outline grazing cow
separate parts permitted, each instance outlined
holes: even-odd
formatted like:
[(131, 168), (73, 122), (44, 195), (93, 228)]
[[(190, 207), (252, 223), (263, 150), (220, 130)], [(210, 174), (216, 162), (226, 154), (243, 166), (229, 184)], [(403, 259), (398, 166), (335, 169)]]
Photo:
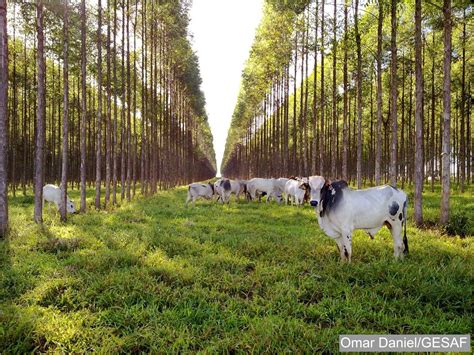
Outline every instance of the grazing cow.
[[(53, 202), (59, 211), (62, 204), (61, 197), (61, 189), (57, 186), (52, 184), (48, 184), (43, 187), (43, 208), (45, 201), (49, 203), (49, 207)], [(66, 207), (67, 213), (76, 213), (75, 206), (72, 200), (71, 201), (67, 195), (66, 200)]]
[(253, 178), (247, 182), (247, 193), (251, 200), (252, 200), (258, 197), (259, 201), (261, 201), (261, 197), (267, 195), (267, 202), (269, 202), (272, 197), (275, 197), (275, 200), (280, 204), (282, 200), (282, 195), (276, 187), (276, 179)]
[(285, 187), (286, 200), (286, 204), (288, 204), (291, 198), (293, 204), (299, 205), (303, 205), (306, 195), (309, 194), (310, 188), (308, 182), (302, 179), (291, 179), (286, 182)]
[(287, 182), (288, 180), (289, 182), (289, 178), (279, 178), (277, 179), (276, 180), (274, 186), (275, 193), (279, 193), (281, 196), (284, 192), (285, 194), (285, 186)]
[[(309, 181), (311, 189), (311, 199), (310, 203), (315, 209), (318, 221), (320, 226), (328, 236), (336, 240), (342, 261), (351, 261), (352, 249), (352, 234), (354, 230), (359, 229), (366, 231), (372, 237), (385, 225), (390, 229), (394, 243), (394, 257), (398, 258), (408, 254), (408, 243), (406, 235), (406, 226), (407, 196), (403, 191), (391, 186), (383, 186), (360, 190), (352, 190), (345, 181), (330, 182), (319, 176), (310, 176)], [(404, 227), (404, 235), (402, 240), (402, 231)]]
[[(239, 201), (240, 199), (240, 195), (243, 194), (244, 194), (245, 197), (247, 193), (247, 181), (245, 180), (236, 180), (236, 181), (238, 184), (238, 192), (236, 193), (236, 197)], [(232, 185), (232, 180), (231, 183)], [(234, 191), (234, 188), (233, 189)]]
[(192, 199), (193, 207), (195, 206), (195, 201), (199, 198), (211, 199), (213, 197), (214, 193), (214, 185), (211, 183), (205, 184), (197, 183), (193, 183), (188, 186), (188, 191), (186, 203), (186, 207)]
[[(232, 185), (231, 180), (225, 178), (221, 178), (214, 183), (214, 187), (215, 191), (218, 196), (218, 200), (220, 200), (222, 204), (227, 203), (229, 203), (230, 199), (230, 196), (232, 192)], [(234, 183), (234, 187), (236, 188), (240, 188), (240, 186), (239, 185)]]

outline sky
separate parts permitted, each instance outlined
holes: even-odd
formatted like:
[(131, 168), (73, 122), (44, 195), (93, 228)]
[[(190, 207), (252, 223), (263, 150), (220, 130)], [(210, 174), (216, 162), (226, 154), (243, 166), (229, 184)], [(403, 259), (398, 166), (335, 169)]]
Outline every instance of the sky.
[(208, 117), (214, 140), (218, 171), (223, 156), (227, 134), (238, 94), (242, 71), (255, 35), (255, 31), (261, 19), (263, 6), (263, 0), (194, 0), (190, 13), (190, 31), (193, 37), (192, 44), (199, 58), (200, 70), (203, 82), (201, 87), (205, 95)]

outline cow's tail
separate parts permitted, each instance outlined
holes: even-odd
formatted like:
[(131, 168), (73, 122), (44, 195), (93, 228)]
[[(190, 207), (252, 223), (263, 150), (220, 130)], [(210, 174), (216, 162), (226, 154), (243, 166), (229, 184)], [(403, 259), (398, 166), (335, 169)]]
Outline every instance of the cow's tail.
[(407, 236), (406, 232), (407, 230), (407, 204), (408, 198), (406, 198), (403, 209), (404, 219), (404, 234), (403, 238), (404, 248), (404, 254), (407, 255), (408, 255), (409, 250)]

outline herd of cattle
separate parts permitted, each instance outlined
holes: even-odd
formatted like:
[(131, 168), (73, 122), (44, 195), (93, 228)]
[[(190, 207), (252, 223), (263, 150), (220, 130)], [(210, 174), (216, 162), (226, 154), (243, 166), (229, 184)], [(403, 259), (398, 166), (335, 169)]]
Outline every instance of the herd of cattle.
[(240, 195), (244, 194), (249, 201), (258, 199), (260, 201), (263, 196), (266, 196), (267, 203), (274, 198), (279, 205), (283, 200), (283, 196), (285, 196), (287, 205), (290, 200), (294, 204), (301, 205), (309, 199), (309, 178), (298, 178), (292, 177), (290, 178), (267, 179), (265, 178), (254, 178), (250, 180), (234, 180), (223, 178), (218, 179), (214, 184), (210, 183), (206, 184), (194, 183), (189, 185), (186, 206), (191, 200), (194, 206), (196, 200), (200, 198), (210, 199), (217, 195), (217, 201), (224, 203), (229, 203), (231, 194), (236, 195), (236, 199), (240, 199)]
[(406, 235), (406, 227), (407, 197), (405, 193), (395, 187), (386, 185), (360, 190), (352, 190), (344, 180), (332, 182), (320, 176), (311, 176), (300, 178), (295, 177), (274, 179), (254, 178), (246, 181), (222, 178), (213, 183), (193, 183), (188, 186), (186, 205), (192, 201), (194, 207), (196, 200), (200, 198), (211, 199), (217, 196), (217, 201), (228, 204), (233, 193), (238, 200), (243, 193), (249, 201), (256, 200), (260, 201), (265, 195), (267, 203), (273, 199), (280, 204), (285, 198), (286, 204), (303, 205), (307, 200), (315, 210), (319, 225), (325, 233), (336, 241), (340, 255), (341, 260), (350, 262), (352, 254), (352, 237), (353, 231), (358, 229), (363, 230), (372, 238), (384, 225), (388, 227), (393, 237), (395, 258), (399, 258), (408, 253), (408, 243)]
[[(238, 200), (242, 194), (249, 200), (260, 200), (265, 196), (267, 202), (273, 199), (280, 204), (285, 196), (286, 204), (290, 202), (296, 205), (302, 205), (306, 200), (314, 208), (320, 227), (327, 235), (335, 240), (342, 260), (350, 262), (352, 254), (352, 235), (354, 230), (358, 229), (363, 230), (372, 238), (384, 225), (388, 227), (393, 237), (395, 259), (408, 254), (408, 243), (406, 235), (406, 227), (407, 197), (405, 193), (395, 187), (385, 185), (361, 190), (352, 190), (346, 182), (341, 180), (332, 182), (320, 176), (312, 176), (305, 178), (286, 178), (272, 179), (256, 178), (246, 181), (222, 178), (213, 183), (204, 184), (200, 183), (189, 184), (186, 206), (191, 200), (194, 206), (196, 199), (201, 198), (211, 199), (217, 196), (217, 201), (228, 204), (233, 193)], [(60, 187), (48, 184), (43, 187), (43, 203), (47, 201), (55, 204), (58, 209), (62, 205)], [(67, 196), (66, 201), (67, 213), (75, 213), (74, 203)], [(404, 234), (402, 239), (402, 230)]]

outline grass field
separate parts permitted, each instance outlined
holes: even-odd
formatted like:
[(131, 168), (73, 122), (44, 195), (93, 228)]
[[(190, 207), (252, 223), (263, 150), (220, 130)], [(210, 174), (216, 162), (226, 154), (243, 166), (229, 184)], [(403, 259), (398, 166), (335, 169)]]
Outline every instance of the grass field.
[[(10, 210), (12, 230), (9, 240), (0, 242), (0, 351), (4, 353), (37, 351), (58, 352), (132, 352), (143, 351), (162, 352), (195, 351), (218, 352), (284, 352), (335, 352), (338, 348), (338, 335), (346, 333), (389, 333), (448, 334), (473, 332), (474, 243), (472, 236), (465, 238), (444, 236), (437, 230), (421, 230), (408, 226), (410, 254), (403, 262), (394, 261), (391, 236), (385, 227), (373, 240), (358, 231), (353, 240), (353, 264), (340, 264), (335, 242), (321, 233), (312, 209), (242, 202), (223, 206), (207, 201), (198, 202), (196, 209), (184, 208), (186, 190), (181, 188), (159, 193), (154, 197), (139, 199), (107, 212), (92, 211), (71, 217), (67, 224), (60, 224), (58, 215), (46, 209), (44, 229), (32, 223), (33, 197), (12, 197)], [(472, 191), (452, 198), (452, 211), (466, 211), (474, 229), (474, 198)], [(437, 220), (439, 205), (439, 191), (425, 196), (425, 214), (428, 220)], [(71, 192), (72, 197), (78, 202), (78, 192)]]

